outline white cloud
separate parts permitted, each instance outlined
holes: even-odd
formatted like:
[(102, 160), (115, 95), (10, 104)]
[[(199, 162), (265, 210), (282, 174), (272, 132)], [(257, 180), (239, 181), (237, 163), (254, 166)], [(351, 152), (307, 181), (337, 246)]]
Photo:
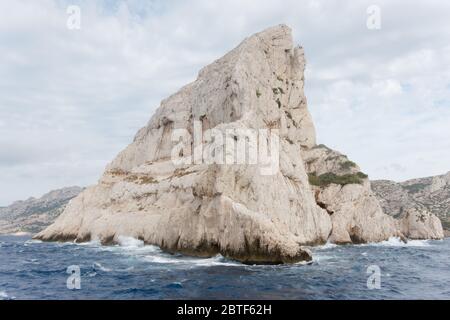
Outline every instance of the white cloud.
[(397, 95), (402, 93), (403, 92), (401, 84), (397, 81), (392, 79), (385, 79), (387, 80), (376, 81), (372, 86), (372, 90), (379, 93), (382, 96), (389, 97)]
[[(450, 53), (448, 24), (450, 3), (434, 0), (426, 1), (377, 1), (382, 13), (382, 29), (375, 31), (366, 29), (366, 9), (372, 2), (313, 1), (229, 0), (226, 5), (219, 1), (203, 0), (181, 1), (106, 1), (21, 0), (0, 2), (0, 138), (1, 204), (5, 205), (14, 200), (44, 193), (49, 189), (75, 184), (82, 185), (94, 183), (107, 163), (131, 140), (135, 132), (146, 123), (161, 100), (195, 78), (198, 70), (235, 46), (246, 36), (275, 24), (286, 23), (292, 27), (296, 40), (305, 47), (307, 56), (307, 96), (320, 141), (348, 154), (372, 177), (401, 179), (442, 173), (449, 170), (450, 146)], [(71, 31), (66, 28), (67, 4), (80, 5), (82, 15), (82, 29)]]

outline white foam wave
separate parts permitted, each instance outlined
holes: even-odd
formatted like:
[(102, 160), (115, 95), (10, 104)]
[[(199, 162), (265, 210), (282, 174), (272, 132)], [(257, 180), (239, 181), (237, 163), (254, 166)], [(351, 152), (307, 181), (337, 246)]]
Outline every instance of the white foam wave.
[(32, 234), (28, 232), (24, 232), (20, 231), (21, 232), (17, 232), (13, 233), (7, 235), (11, 236), (20, 237), (25, 236), (29, 236)]
[(100, 270), (104, 272), (108, 272), (112, 271), (112, 269), (105, 267), (100, 263), (96, 262), (93, 265), (94, 269)]
[(162, 253), (157, 255), (148, 255), (144, 257), (145, 260), (153, 263), (170, 264), (182, 265), (195, 266), (242, 266), (242, 264), (237, 262), (228, 261), (220, 254), (214, 257), (208, 258), (200, 258), (181, 256), (172, 256), (168, 254)]
[(408, 240), (405, 244), (400, 238), (396, 237), (392, 237), (388, 239), (388, 240), (377, 243), (372, 243), (364, 244), (362, 245), (373, 246), (394, 247), (426, 247), (431, 245), (429, 240)]
[(81, 246), (97, 247), (101, 246), (101, 244), (100, 240), (96, 239), (92, 239), (92, 240), (87, 242), (75, 243), (76, 245)]
[(119, 236), (117, 240), (120, 246), (125, 247), (142, 247), (144, 246), (144, 242), (141, 240), (136, 239), (132, 237), (123, 236)]
[(117, 240), (120, 246), (109, 247), (109, 250), (122, 253), (122, 254), (131, 255), (135, 257), (149, 262), (161, 264), (170, 264), (192, 266), (214, 266), (218, 265), (223, 266), (237, 266), (242, 264), (228, 261), (221, 255), (209, 258), (198, 258), (179, 255), (173, 255), (163, 252), (159, 247), (151, 245), (144, 245), (143, 241), (131, 237), (119, 236)]
[[(238, 262), (229, 261), (220, 254), (214, 257), (208, 258), (199, 258), (180, 255), (172, 255), (163, 251), (157, 246), (151, 245), (147, 245), (141, 240), (136, 239), (132, 237), (120, 236), (117, 239), (118, 245), (110, 246), (104, 246), (98, 241), (93, 241), (85, 243), (81, 243), (75, 244), (81, 246), (88, 246), (103, 251), (107, 251), (122, 255), (131, 256), (137, 259), (159, 264), (171, 264), (185, 267), (199, 266), (242, 266), (242, 264)], [(106, 272), (111, 271), (111, 270), (99, 264), (94, 264), (97, 268)]]
[(329, 242), (329, 240), (326, 244), (318, 246), (313, 247), (315, 251), (316, 250), (323, 250), (337, 247), (339, 245)]
[(323, 262), (324, 262), (335, 259), (336, 257), (331, 255), (313, 254), (313, 262), (320, 264)]
[(302, 266), (306, 265), (310, 265), (314, 263), (315, 262), (316, 262), (314, 259), (314, 257), (312, 261), (300, 261), (293, 264), (298, 265), (302, 265)]
[(28, 240), (24, 242), (24, 246), (29, 246), (29, 245), (42, 243), (42, 241), (41, 240), (37, 240), (31, 239), (32, 240)]

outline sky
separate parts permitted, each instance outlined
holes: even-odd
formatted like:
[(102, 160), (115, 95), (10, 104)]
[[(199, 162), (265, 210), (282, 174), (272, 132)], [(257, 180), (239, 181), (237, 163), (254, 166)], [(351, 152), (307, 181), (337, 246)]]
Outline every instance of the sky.
[[(22, 0), (12, 1), (0, 0), (0, 207), (17, 200), (40, 196), (50, 190), (73, 185), (86, 186), (96, 183), (108, 163), (131, 142), (137, 130), (145, 125), (162, 100), (196, 78), (199, 70), (236, 46), (245, 38), (268, 27), (282, 23), (292, 27), (295, 42), (304, 46), (307, 60), (306, 91), (309, 108), (314, 120), (319, 141), (349, 156), (373, 179), (403, 180), (446, 173), (450, 168), (450, 1), (392, 1), (292, 0), (278, 1), (260, 0), (118, 1)], [(68, 27), (68, 20), (73, 18), (73, 11), (66, 11), (73, 4), (80, 9), (80, 28)], [(368, 8), (373, 5), (379, 9), (379, 29), (366, 22), (375, 16)]]

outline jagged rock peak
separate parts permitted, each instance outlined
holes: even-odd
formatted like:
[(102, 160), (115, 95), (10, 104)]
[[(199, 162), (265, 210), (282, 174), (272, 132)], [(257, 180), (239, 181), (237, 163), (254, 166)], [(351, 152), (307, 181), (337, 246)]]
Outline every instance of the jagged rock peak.
[[(241, 127), (250, 128), (266, 128), (273, 125), (281, 130), (281, 136), (289, 141), (297, 142), (306, 147), (313, 147), (316, 141), (314, 125), (308, 110), (304, 93), (304, 75), (305, 61), (302, 47), (294, 48), (290, 28), (284, 25), (280, 25), (256, 34), (246, 39), (237, 47), (224, 56), (201, 70), (196, 81), (184, 87), (175, 94), (163, 100), (147, 126), (139, 131), (131, 148), (140, 148), (138, 152), (139, 156), (127, 157), (132, 154), (126, 150), (110, 165), (110, 169), (128, 170), (147, 161), (156, 161), (170, 157), (171, 147), (168, 135), (176, 128), (187, 128), (191, 130), (194, 121), (201, 121), (203, 130), (238, 122)], [(165, 130), (166, 134), (159, 145), (149, 146), (152, 131)], [(161, 149), (156, 152), (155, 147)]]
[[(138, 132), (133, 142), (109, 164), (98, 184), (88, 188), (72, 201), (55, 223), (35, 237), (47, 241), (64, 240), (87, 241), (95, 238), (106, 244), (117, 242), (120, 236), (135, 237), (170, 252), (178, 252), (198, 256), (222, 255), (248, 263), (285, 263), (311, 259), (311, 253), (302, 246), (326, 243), (327, 239), (337, 243), (380, 241), (398, 234), (400, 230), (393, 218), (385, 215), (370, 189), (370, 183), (358, 166), (336, 151), (316, 145), (315, 131), (304, 93), (304, 76), (305, 62), (303, 48), (294, 47), (290, 28), (280, 25), (251, 36), (227, 54), (201, 70), (197, 79), (163, 101), (146, 126)], [(230, 163), (223, 160), (236, 159), (233, 145), (239, 144), (238, 132), (250, 130), (268, 134), (256, 137), (258, 142), (246, 136), (254, 145), (251, 149), (261, 151), (262, 142), (272, 141), (272, 134), (276, 135), (275, 144), (271, 144), (269, 166), (259, 158), (254, 162), (249, 163), (250, 148), (242, 154), (247, 161)], [(232, 150), (217, 148), (219, 139), (225, 142), (231, 141)], [(205, 154), (213, 157), (214, 162), (205, 161)]]
[[(310, 259), (310, 253), (300, 245), (324, 243), (330, 234), (331, 224), (328, 213), (316, 205), (300, 153), (300, 149), (315, 146), (315, 133), (303, 91), (305, 62), (302, 48), (293, 48), (291, 30), (282, 24), (266, 30), (244, 40), (239, 46), (200, 71), (197, 79), (163, 101), (146, 126), (138, 132), (133, 142), (112, 161), (97, 185), (89, 188), (72, 202), (54, 224), (39, 234), (37, 238), (45, 240), (74, 240), (81, 241), (96, 238), (105, 243), (115, 242), (121, 236), (133, 236), (172, 252), (180, 252), (200, 256), (207, 256), (219, 253), (246, 262), (280, 263)], [(203, 132), (214, 129), (224, 133), (228, 137), (228, 130), (255, 129), (278, 130), (280, 139), (277, 169), (270, 175), (261, 174), (262, 164), (221, 165), (204, 163), (188, 163), (180, 167), (173, 164), (173, 134), (178, 129), (185, 129), (189, 133), (184, 145), (195, 146), (195, 122), (200, 122)], [(195, 156), (195, 148), (188, 148), (179, 152), (184, 158)], [(200, 139), (206, 148), (213, 143), (201, 134)]]

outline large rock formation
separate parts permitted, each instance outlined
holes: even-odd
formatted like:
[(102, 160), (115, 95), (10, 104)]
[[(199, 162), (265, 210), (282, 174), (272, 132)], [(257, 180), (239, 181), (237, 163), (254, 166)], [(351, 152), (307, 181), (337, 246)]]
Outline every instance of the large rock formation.
[(444, 233), (441, 222), (438, 217), (429, 212), (426, 208), (419, 206), (410, 207), (403, 212), (400, 216), (398, 223), (400, 230), (404, 235), (410, 239), (441, 239), (444, 237)]
[(0, 208), (0, 234), (29, 233), (36, 233), (41, 231), (54, 222), (54, 221), (64, 210), (68, 202), (79, 194), (83, 189), (79, 187), (68, 187), (61, 189), (52, 191), (37, 199), (32, 198), (22, 201), (17, 201), (7, 207)]
[[(316, 144), (314, 128), (304, 94), (304, 79), (305, 59), (302, 47), (293, 47), (291, 31), (287, 26), (281, 25), (251, 36), (226, 55), (200, 71), (198, 79), (163, 101), (147, 125), (138, 132), (134, 140), (108, 167), (97, 185), (89, 188), (73, 200), (56, 222), (36, 237), (43, 240), (66, 240), (85, 241), (96, 238), (105, 243), (115, 242), (119, 236), (132, 236), (171, 252), (179, 252), (199, 256), (210, 256), (218, 253), (248, 263), (283, 263), (311, 259), (309, 251), (301, 246), (323, 243), (330, 239), (340, 243), (384, 240), (399, 233), (394, 219), (383, 214), (370, 189), (368, 179), (364, 174), (334, 175), (335, 181), (323, 183), (323, 172), (332, 173), (336, 167)], [(243, 153), (234, 151), (241, 142), (246, 146)], [(259, 133), (257, 145), (248, 130)], [(268, 158), (261, 156), (269, 140)], [(256, 160), (251, 156), (255, 149), (258, 156)], [(243, 154), (246, 162), (237, 161)]]
[[(204, 256), (220, 253), (245, 262), (288, 262), (310, 259), (309, 253), (301, 248), (302, 244), (325, 243), (331, 230), (331, 223), (327, 212), (316, 205), (300, 153), (301, 146), (313, 146), (315, 142), (314, 130), (303, 91), (304, 58), (302, 49), (293, 47), (290, 28), (278, 26), (248, 38), (228, 54), (200, 71), (198, 79), (164, 101), (146, 127), (140, 130), (133, 141), (109, 166), (97, 185), (89, 188), (73, 201), (55, 223), (36, 237), (45, 240), (72, 240), (83, 241), (96, 237), (105, 243), (115, 241), (119, 235), (132, 236), (171, 251)], [(213, 128), (224, 133), (226, 139), (239, 129), (256, 129), (279, 130), (279, 169), (273, 174), (262, 174), (264, 164), (248, 165), (227, 165), (198, 163), (176, 166), (172, 160), (174, 144), (172, 140), (175, 129), (189, 129), (188, 145), (194, 144), (194, 125), (197, 120), (204, 131)], [(185, 158), (194, 154), (194, 150), (179, 150)], [(201, 135), (206, 150), (213, 143)]]
[[(385, 180), (372, 181), (372, 187), (379, 200), (381, 205), (386, 213), (398, 219), (404, 219), (405, 224), (411, 215), (420, 217), (414, 220), (419, 221), (419, 225), (413, 228), (417, 231), (409, 237), (416, 238), (440, 238), (441, 233), (439, 223), (435, 220), (434, 215), (441, 219), (446, 235), (450, 235), (450, 171), (448, 174), (432, 177), (414, 179), (399, 183), (393, 181)], [(429, 216), (430, 222), (427, 222)]]
[(396, 223), (392, 217), (385, 215), (377, 200), (371, 190), (368, 178), (355, 163), (349, 160), (346, 156), (323, 145), (319, 145), (309, 149), (304, 149), (302, 153), (310, 179), (317, 203), (327, 211), (330, 215), (333, 226), (330, 241), (338, 244), (373, 242), (383, 241), (393, 236), (403, 236), (397, 229)]

